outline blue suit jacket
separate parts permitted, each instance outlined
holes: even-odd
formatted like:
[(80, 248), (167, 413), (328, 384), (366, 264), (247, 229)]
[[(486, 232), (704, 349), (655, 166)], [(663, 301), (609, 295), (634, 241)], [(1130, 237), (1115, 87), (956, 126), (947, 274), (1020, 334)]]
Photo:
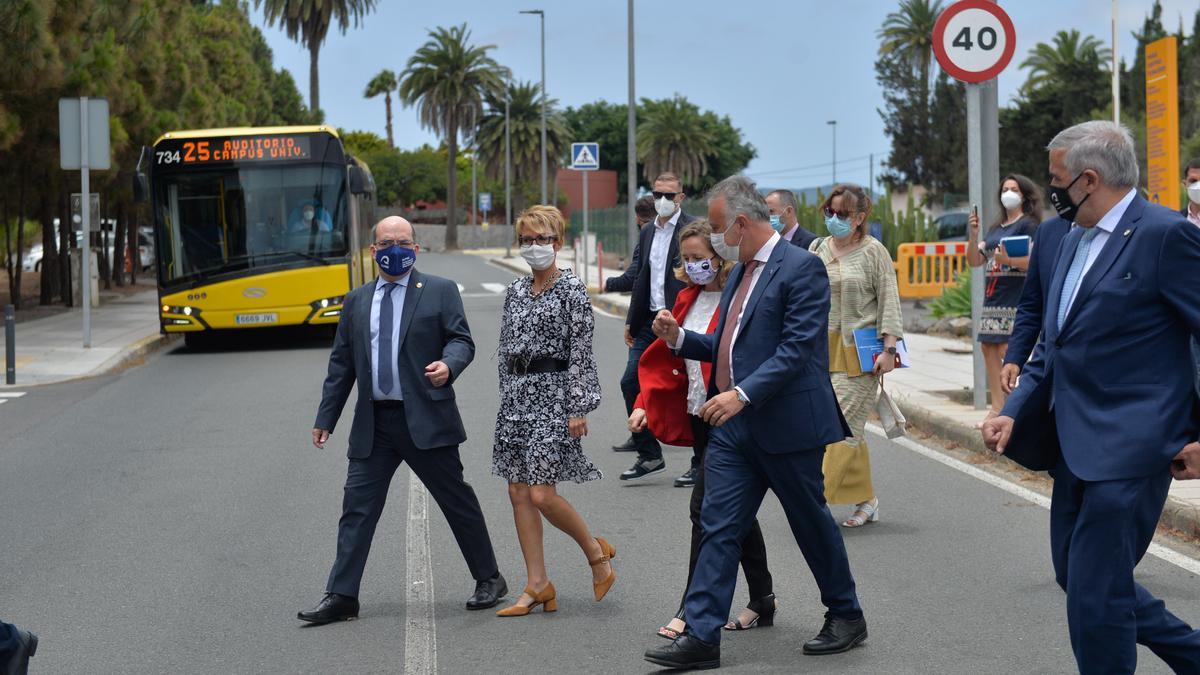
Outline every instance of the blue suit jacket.
[(1133, 200), (1088, 273), (1081, 280), (1076, 298), (1060, 332), (1057, 323), (1059, 302), (1068, 268), (1083, 231), (1077, 227), (1064, 238), (1045, 306), (1042, 339), (1002, 413), (1016, 420), (1006, 454), (1031, 469), (1054, 468), (1059, 452), (1075, 475), (1086, 481), (1130, 479), (1167, 471), (1172, 458), (1188, 443), (1200, 438), (1200, 404), (1194, 388), (1189, 342), (1190, 334), (1200, 332), (1200, 285), (1194, 281), (1200, 266), (1200, 231), (1175, 212), (1137, 197)]
[[(426, 449), (459, 445), (467, 438), (456, 403), (453, 383), (474, 358), (474, 345), (456, 284), (444, 278), (423, 274), (414, 269), (411, 273), (400, 318), (397, 372), (410, 434), (416, 447)], [(357, 383), (357, 400), (348, 443), (348, 457), (368, 458), (373, 450), (375, 428), (370, 355), (370, 314), (376, 279), (349, 292), (344, 301), (315, 423), (316, 428), (333, 431), (353, 387)], [(424, 373), (425, 366), (439, 360), (447, 364), (451, 379), (441, 387), (434, 387)]]
[[(747, 302), (732, 353), (734, 379), (752, 403), (739, 414), (744, 417), (757, 445), (768, 453), (778, 454), (817, 449), (852, 436), (838, 405), (829, 377), (828, 319), (830, 308), (830, 290), (825, 266), (818, 257), (780, 239), (772, 251)], [(679, 353), (683, 357), (715, 363), (718, 345), (728, 317), (729, 307), (746, 267), (739, 263), (732, 272), (721, 297), (719, 322), (714, 333), (702, 334), (686, 331)], [(709, 396), (717, 395), (715, 366), (709, 385)]]
[(1045, 301), (1053, 276), (1061, 242), (1071, 227), (1070, 223), (1057, 216), (1039, 224), (1034, 236), (1032, 253), (1013, 329), (1004, 358), (1004, 363), (1014, 363), (1023, 367), (1028, 360), (1041, 333)]

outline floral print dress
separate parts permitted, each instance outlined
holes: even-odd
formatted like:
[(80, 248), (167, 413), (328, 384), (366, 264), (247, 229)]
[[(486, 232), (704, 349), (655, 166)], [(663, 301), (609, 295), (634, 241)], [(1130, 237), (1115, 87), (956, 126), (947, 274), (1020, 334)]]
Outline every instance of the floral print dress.
[[(584, 454), (580, 439), (570, 437), (567, 419), (585, 416), (599, 406), (601, 393), (593, 351), (594, 317), (589, 297), (582, 281), (569, 270), (562, 270), (559, 278), (546, 290), (536, 296), (531, 295), (533, 280), (530, 275), (514, 281), (507, 289), (499, 341), (498, 360), (501, 404), (497, 417), (493, 454), (492, 473), (513, 483), (548, 484), (570, 481), (581, 483), (602, 478), (602, 474)], [(568, 361), (568, 370), (549, 373), (511, 374), (508, 363), (515, 357), (525, 359), (554, 358)]]

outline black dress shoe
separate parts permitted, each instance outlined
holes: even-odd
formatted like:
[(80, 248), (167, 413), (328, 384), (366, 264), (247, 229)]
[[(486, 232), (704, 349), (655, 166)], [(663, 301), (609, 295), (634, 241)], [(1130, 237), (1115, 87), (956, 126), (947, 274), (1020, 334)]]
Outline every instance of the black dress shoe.
[(0, 672), (15, 675), (27, 675), (29, 659), (34, 656), (37, 650), (38, 642), (37, 636), (29, 632), (14, 627), (17, 633), (15, 647), (4, 661), (0, 662)]
[(347, 621), (357, 619), (359, 611), (359, 601), (355, 598), (330, 592), (325, 595), (314, 609), (298, 612), (297, 619), (316, 625), (326, 624), (338, 621)]
[(506, 581), (498, 571), (492, 578), (478, 581), (473, 595), (466, 603), (466, 609), (471, 610), (480, 610), (494, 607), (508, 592)]
[(646, 661), (671, 669), (686, 670), (695, 670), (714, 669), (720, 667), (720, 645), (707, 643), (688, 633), (684, 633), (667, 645), (650, 649), (645, 652), (644, 657)]
[(637, 450), (637, 442), (631, 435), (626, 441), (621, 444), (612, 446), (612, 450), (619, 452), (631, 452)]
[(693, 487), (696, 481), (697, 467), (691, 467), (683, 474), (674, 480), (674, 487)]
[(835, 616), (827, 612), (825, 616), (825, 624), (817, 636), (803, 645), (803, 653), (807, 655), (822, 655), (842, 653), (860, 644), (866, 640), (868, 634), (865, 618), (861, 617), (854, 619)]

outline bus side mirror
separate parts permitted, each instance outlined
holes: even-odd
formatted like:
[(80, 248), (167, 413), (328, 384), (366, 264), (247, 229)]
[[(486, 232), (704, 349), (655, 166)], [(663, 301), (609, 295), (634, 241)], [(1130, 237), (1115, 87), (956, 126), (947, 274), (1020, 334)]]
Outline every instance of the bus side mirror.
[(350, 193), (358, 195), (369, 193), (368, 184), (368, 180), (366, 175), (362, 168), (356, 164), (351, 164), (349, 168), (349, 179)]

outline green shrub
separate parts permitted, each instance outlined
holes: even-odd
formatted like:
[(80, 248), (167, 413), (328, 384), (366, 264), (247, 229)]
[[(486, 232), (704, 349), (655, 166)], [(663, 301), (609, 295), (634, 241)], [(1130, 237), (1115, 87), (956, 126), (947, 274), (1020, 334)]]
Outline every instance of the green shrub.
[(971, 301), (971, 275), (970, 270), (964, 270), (957, 275), (955, 285), (944, 288), (941, 296), (930, 303), (929, 307), (934, 317), (941, 318), (970, 317), (972, 312)]

